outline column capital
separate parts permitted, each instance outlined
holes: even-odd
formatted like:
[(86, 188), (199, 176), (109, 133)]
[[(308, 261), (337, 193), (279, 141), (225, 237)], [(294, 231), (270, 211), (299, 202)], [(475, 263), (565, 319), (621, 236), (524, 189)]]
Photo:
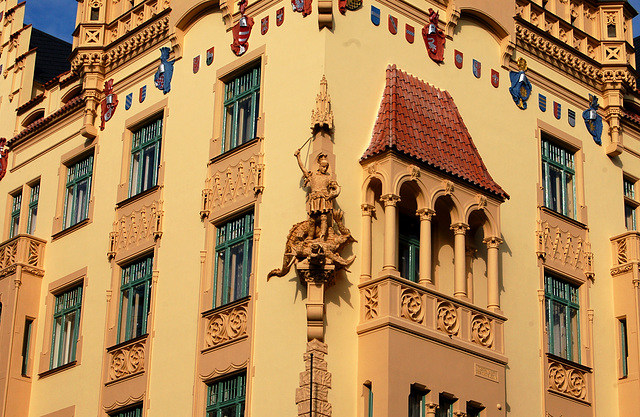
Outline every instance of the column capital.
[(489, 249), (494, 248), (498, 248), (501, 243), (503, 243), (503, 239), (502, 239), (498, 237), (488, 237), (484, 239), (483, 238), (483, 243), (485, 243)]
[(433, 217), (434, 217), (436, 213), (434, 210), (427, 208), (423, 208), (416, 211), (416, 215), (419, 216), (421, 221), (431, 221)]
[(369, 204), (361, 204), (362, 215), (365, 216), (372, 216), (375, 212), (376, 211), (374, 206)]
[(426, 403), (425, 406), (426, 412), (429, 414), (435, 414), (436, 411), (439, 407), (440, 406), (436, 403)]
[(470, 227), (466, 224), (461, 222), (459, 223), (451, 224), (450, 229), (454, 231), (454, 234), (459, 235), (464, 235), (469, 228)]
[(385, 207), (390, 206), (396, 206), (396, 205), (400, 200), (400, 196), (393, 194), (385, 194), (380, 197), (380, 201), (383, 202)]

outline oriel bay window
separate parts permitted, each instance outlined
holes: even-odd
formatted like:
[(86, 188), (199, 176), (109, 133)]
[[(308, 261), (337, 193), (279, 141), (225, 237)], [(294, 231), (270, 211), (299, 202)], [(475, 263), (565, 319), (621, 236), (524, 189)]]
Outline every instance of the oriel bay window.
[(64, 228), (70, 227), (88, 218), (88, 211), (91, 187), (91, 182), (93, 166), (93, 155), (91, 155), (69, 166), (67, 170), (65, 203), (64, 220), (63, 219)]
[(79, 330), (80, 316), (82, 297), (82, 286), (78, 286), (56, 296), (54, 310), (54, 323), (52, 341), (50, 368), (53, 369), (71, 362), (75, 360)]
[(245, 373), (211, 383), (208, 387), (206, 414), (207, 417), (243, 417), (245, 409), (246, 383), (246, 375)]
[(147, 323), (150, 306), (150, 302), (152, 279), (153, 256), (148, 256), (127, 266), (122, 269), (120, 305), (119, 330), (119, 342), (123, 342), (138, 337), (147, 333)]
[(254, 213), (248, 213), (225, 223), (217, 227), (216, 240), (216, 257), (214, 291), (214, 308), (247, 296), (249, 292), (249, 280), (252, 264), (253, 231)]
[(579, 287), (570, 283), (564, 281), (552, 275), (545, 273), (545, 298), (546, 328), (548, 336), (548, 351), (552, 354), (574, 362), (580, 363), (579, 306)]
[(260, 93), (260, 67), (256, 67), (234, 78), (225, 84), (223, 135), (224, 139), (222, 147), (222, 152), (228, 151), (249, 141), (257, 136), (257, 124)]
[(162, 135), (162, 116), (145, 125), (133, 133), (132, 140), (130, 179), (129, 197), (130, 197), (138, 194), (157, 185), (158, 181), (158, 172), (160, 157), (160, 150)]
[(541, 142), (542, 160), (542, 180), (544, 192), (544, 205), (548, 208), (565, 216), (576, 219), (576, 203), (575, 174), (574, 153), (554, 143), (543, 137)]

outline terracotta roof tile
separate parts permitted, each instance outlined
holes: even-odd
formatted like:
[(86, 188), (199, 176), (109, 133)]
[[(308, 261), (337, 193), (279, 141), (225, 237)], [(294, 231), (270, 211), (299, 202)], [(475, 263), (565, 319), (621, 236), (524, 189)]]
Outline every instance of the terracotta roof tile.
[(494, 181), (487, 170), (450, 94), (432, 86), (425, 82), (398, 69), (395, 65), (387, 67), (386, 84), (371, 141), (361, 161), (388, 150), (394, 150), (416, 159), (446, 173), (487, 191), (503, 199), (509, 198), (508, 194)]

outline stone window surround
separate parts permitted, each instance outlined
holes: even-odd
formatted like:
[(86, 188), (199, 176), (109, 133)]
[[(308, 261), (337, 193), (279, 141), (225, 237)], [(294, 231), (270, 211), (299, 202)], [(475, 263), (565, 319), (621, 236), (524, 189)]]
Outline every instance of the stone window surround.
[(13, 197), (18, 194), (22, 194), (22, 198), (20, 210), (20, 219), (18, 233), (19, 234), (27, 233), (27, 229), (29, 210), (30, 193), (34, 186), (40, 183), (41, 176), (38, 177), (12, 190), (8, 193), (6, 209), (7, 217), (5, 221), (4, 233), (3, 236), (7, 236), (5, 240), (9, 239), (9, 236), (11, 224), (11, 216)]

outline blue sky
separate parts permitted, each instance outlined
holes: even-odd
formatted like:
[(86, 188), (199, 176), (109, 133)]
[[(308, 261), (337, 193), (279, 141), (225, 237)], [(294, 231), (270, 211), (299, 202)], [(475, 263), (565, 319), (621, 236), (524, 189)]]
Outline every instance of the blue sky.
[[(38, 29), (72, 43), (72, 38), (71, 34), (74, 30), (76, 10), (78, 4), (76, 0), (27, 0), (25, 20), (25, 24), (32, 24)], [(634, 37), (640, 36), (640, 16), (633, 19), (634, 33)], [(632, 6), (640, 13), (640, 0), (629, 0)]]

